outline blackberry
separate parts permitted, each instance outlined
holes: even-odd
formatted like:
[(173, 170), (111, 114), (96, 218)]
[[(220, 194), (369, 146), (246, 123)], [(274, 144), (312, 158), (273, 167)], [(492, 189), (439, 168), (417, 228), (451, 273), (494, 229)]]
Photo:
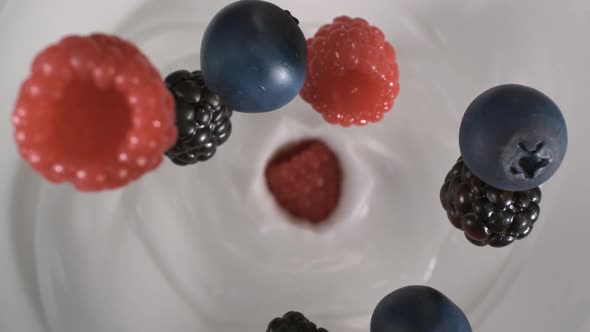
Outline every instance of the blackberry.
[(328, 332), (325, 328), (318, 328), (314, 323), (309, 321), (304, 315), (299, 312), (290, 311), (285, 314), (282, 318), (276, 318), (271, 321), (268, 326), (266, 332)]
[(166, 156), (173, 162), (178, 165), (184, 166), (208, 160), (214, 156), (218, 147), (225, 143), (231, 134), (232, 128), (230, 120), (233, 112), (221, 100), (218, 95), (214, 94), (206, 87), (200, 71), (191, 72), (182, 70), (171, 73), (166, 77), (165, 82), (175, 99), (176, 125), (178, 129), (178, 137), (175, 145), (166, 152)]
[(512, 191), (500, 190), (485, 183), (473, 174), (464, 163), (460, 157), (446, 177), (440, 192), (440, 198), (442, 206), (446, 210), (449, 221), (457, 228), (464, 231), (467, 239), (475, 245), (480, 246), (504, 247), (518, 240), (526, 238), (531, 232), (540, 214), (540, 209), (539, 205), (542, 195), (539, 187), (524, 191)]
[(289, 10), (285, 10), (286, 13), (294, 20), (297, 25), (299, 25), (300, 21), (294, 16), (292, 14)]

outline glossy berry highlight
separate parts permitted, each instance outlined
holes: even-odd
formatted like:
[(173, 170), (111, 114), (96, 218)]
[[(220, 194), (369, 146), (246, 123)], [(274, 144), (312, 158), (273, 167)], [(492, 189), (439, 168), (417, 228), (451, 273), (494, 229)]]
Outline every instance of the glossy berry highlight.
[(472, 173), (460, 158), (447, 175), (440, 192), (440, 200), (450, 222), (457, 228), (464, 231), (466, 239), (477, 246), (505, 247), (518, 240), (522, 240), (530, 235), (540, 215), (540, 205), (542, 194), (539, 187), (524, 191), (508, 191), (495, 188), (483, 182)]
[(371, 318), (370, 327), (370, 332), (472, 332), (472, 329), (466, 316), (460, 308), (448, 298), (438, 290), (425, 286), (407, 286), (391, 293), (382, 299), (376, 307)]
[(97, 191), (121, 187), (160, 165), (164, 152), (173, 145), (177, 134), (174, 124), (174, 102), (156, 69), (134, 45), (117, 37), (103, 34), (94, 34), (87, 36), (69, 36), (43, 50), (33, 61), (30, 74), (21, 87), (13, 114), (14, 134), (18, 149), (25, 161), (50, 182), (71, 182), (79, 191)]
[(290, 13), (268, 2), (256, 0), (244, 0), (234, 2), (221, 10), (208, 25), (204, 35), (201, 47), (201, 67), (204, 80), (211, 91), (220, 96), (231, 109), (241, 112), (266, 112), (275, 110), (285, 105), (298, 95), (305, 80), (307, 57), (305, 38), (298, 25), (298, 21), (292, 17)]
[(322, 26), (314, 37), (308, 40), (308, 57), (307, 78), (300, 96), (320, 113), (327, 122), (344, 126), (361, 125), (380, 121), (393, 106), (395, 98), (399, 95), (399, 72), (394, 49), (390, 43), (386, 41), (382, 31), (360, 18), (338, 17), (330, 24)]
[(175, 106), (176, 124), (178, 131), (178, 137), (173, 147), (166, 152), (171, 161), (177, 165), (184, 166), (206, 161), (210, 159), (216, 154), (217, 148), (226, 142), (231, 135), (232, 127), (230, 119), (233, 111), (225, 106), (222, 100), (208, 89), (204, 82), (200, 71), (190, 72), (181, 70), (172, 73), (166, 77), (165, 82), (175, 98)]
[(307, 319), (302, 313), (294, 311), (290, 311), (280, 318), (278, 317), (272, 320), (269, 324), (267, 328), (266, 332), (328, 332), (326, 329), (319, 327), (315, 324)]
[(552, 177), (561, 165), (566, 153), (568, 141), (566, 122), (558, 106), (548, 97), (539, 91), (529, 87), (515, 84), (508, 84), (495, 87), (484, 92), (471, 103), (464, 114), (460, 129), (459, 142), (462, 156), (469, 169), (486, 183), (499, 189), (511, 191), (523, 191), (532, 189), (544, 183)]

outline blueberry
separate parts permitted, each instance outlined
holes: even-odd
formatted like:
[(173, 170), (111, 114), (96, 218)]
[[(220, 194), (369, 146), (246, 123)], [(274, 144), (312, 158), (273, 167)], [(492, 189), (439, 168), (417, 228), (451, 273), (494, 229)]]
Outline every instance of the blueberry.
[(472, 330), (467, 318), (460, 308), (444, 295), (440, 292), (432, 288), (425, 286), (407, 286), (391, 293), (381, 300), (375, 309), (372, 316), (370, 326), (370, 332), (471, 332)]
[(568, 141), (565, 120), (557, 105), (544, 94), (532, 88), (520, 85), (511, 84), (498, 86), (484, 92), (471, 103), (465, 113), (461, 124), (459, 137), (461, 153), (466, 164), (471, 171), (489, 185), (505, 190), (516, 191), (529, 190), (547, 181), (558, 169), (565, 155)]
[(220, 96), (229, 108), (242, 112), (265, 112), (275, 110), (287, 104), (298, 95), (305, 81), (307, 58), (306, 40), (295, 19), (286, 11), (268, 2), (256, 0), (240, 0), (224, 8), (215, 16), (206, 29), (201, 46), (201, 63), (203, 78), (209, 89)]

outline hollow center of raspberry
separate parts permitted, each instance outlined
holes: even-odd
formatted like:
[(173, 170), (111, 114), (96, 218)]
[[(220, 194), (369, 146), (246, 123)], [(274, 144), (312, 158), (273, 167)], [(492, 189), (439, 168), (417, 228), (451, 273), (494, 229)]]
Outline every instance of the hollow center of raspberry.
[(130, 107), (124, 94), (112, 88), (108, 89), (101, 89), (97, 87), (90, 81), (73, 81), (66, 89), (67, 93), (63, 98), (54, 104), (55, 115), (52, 119), (52, 136), (49, 146), (60, 160), (68, 160), (81, 166), (103, 161), (107, 158), (116, 158), (119, 148), (131, 127)]
[(324, 80), (320, 88), (322, 91), (320, 95), (330, 96), (330, 101), (332, 105), (342, 113), (359, 114), (359, 111), (366, 109), (374, 109), (373, 105), (383, 99), (380, 94), (383, 89), (383, 81), (373, 74), (367, 73), (360, 71), (350, 71), (331, 75)]

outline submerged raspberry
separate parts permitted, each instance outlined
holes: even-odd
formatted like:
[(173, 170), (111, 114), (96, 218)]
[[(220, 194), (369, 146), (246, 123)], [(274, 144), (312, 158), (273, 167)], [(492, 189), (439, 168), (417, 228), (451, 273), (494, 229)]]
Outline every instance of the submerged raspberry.
[(314, 37), (308, 40), (308, 61), (307, 80), (301, 92), (302, 98), (313, 106), (315, 110), (322, 114), (327, 122), (345, 126), (366, 124), (380, 121), (385, 113), (393, 107), (394, 100), (399, 93), (399, 73), (394, 49), (390, 43), (386, 41), (383, 32), (360, 18), (338, 17), (330, 24), (321, 27)]
[(336, 208), (340, 199), (342, 176), (342, 172), (339, 160), (333, 151), (324, 143), (318, 140), (307, 140), (293, 145), (280, 152), (268, 163), (265, 173), (267, 185), (279, 205), (295, 217), (314, 223), (319, 223), (327, 219)]

